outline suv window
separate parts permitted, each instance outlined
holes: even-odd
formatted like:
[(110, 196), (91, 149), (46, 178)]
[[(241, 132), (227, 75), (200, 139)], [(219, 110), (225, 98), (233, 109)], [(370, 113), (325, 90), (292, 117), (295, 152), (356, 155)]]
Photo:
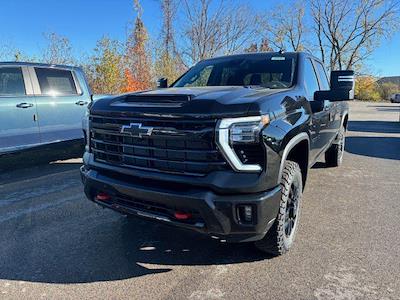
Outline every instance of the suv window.
[(71, 71), (58, 69), (40, 68), (35, 68), (35, 70), (39, 83), (42, 94), (51, 95), (76, 95), (77, 91), (73, 77)]
[(316, 70), (318, 73), (320, 81), (320, 89), (323, 90), (329, 90), (330, 88), (329, 80), (328, 79), (326, 74), (325, 69), (321, 63), (316, 61), (313, 62), (315, 62)]
[(2, 67), (0, 70), (0, 95), (25, 95), (26, 93), (22, 70), (20, 67)]
[[(316, 74), (312, 63), (310, 59), (306, 59), (305, 62), (305, 68), (304, 72), (305, 80), (305, 85), (308, 95), (313, 97), (314, 93), (314, 92), (319, 90), (319, 86)], [(314, 99), (309, 99), (312, 100)]]

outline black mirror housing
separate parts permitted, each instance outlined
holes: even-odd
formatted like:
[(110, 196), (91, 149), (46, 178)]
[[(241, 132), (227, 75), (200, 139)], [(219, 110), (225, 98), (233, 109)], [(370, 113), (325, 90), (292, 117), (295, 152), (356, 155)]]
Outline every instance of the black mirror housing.
[(158, 78), (157, 84), (157, 88), (168, 88), (168, 79), (166, 78), (160, 78), (159, 80)]
[(354, 76), (354, 71), (350, 70), (342, 70), (340, 71), (332, 71), (330, 78), (331, 89), (327, 91), (319, 91), (315, 92), (314, 96), (314, 100), (319, 101), (327, 100), (332, 101), (345, 101), (354, 99), (354, 87), (355, 83)]

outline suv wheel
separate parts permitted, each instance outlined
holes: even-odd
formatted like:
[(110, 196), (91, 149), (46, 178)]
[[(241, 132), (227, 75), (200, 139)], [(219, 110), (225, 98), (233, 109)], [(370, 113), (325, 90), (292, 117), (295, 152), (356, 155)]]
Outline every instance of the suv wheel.
[(341, 165), (342, 164), (345, 145), (345, 127), (344, 129), (343, 125), (339, 131), (335, 144), (332, 144), (328, 150), (326, 151), (325, 156), (326, 165), (329, 167), (337, 167)]
[(298, 164), (292, 161), (286, 161), (281, 181), (281, 198), (279, 211), (276, 220), (263, 239), (255, 243), (256, 247), (263, 251), (276, 256), (281, 255), (287, 252), (293, 244), (297, 229), (300, 215), (300, 211), (303, 185), (302, 184), (302, 176), (300, 168)]

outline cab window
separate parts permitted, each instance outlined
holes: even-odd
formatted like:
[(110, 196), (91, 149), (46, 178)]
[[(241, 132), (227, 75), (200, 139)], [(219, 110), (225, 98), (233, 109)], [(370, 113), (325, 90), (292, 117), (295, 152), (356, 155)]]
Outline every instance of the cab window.
[(20, 67), (2, 67), (0, 70), (0, 96), (14, 96), (25, 95), (26, 93), (24, 81), (22, 71)]
[(304, 72), (305, 84), (304, 82), (307, 92), (307, 94), (313, 99), (314, 92), (320, 90), (317, 77), (312, 63), (310, 59), (306, 59), (305, 62), (305, 68)]
[(320, 90), (329, 90), (330, 88), (329, 80), (328, 79), (326, 74), (325, 69), (321, 63), (316, 61), (313, 62), (315, 62), (316, 70), (319, 76)]
[(74, 95), (78, 94), (73, 77), (72, 72), (67, 70), (56, 69), (42, 68), (34, 68), (39, 82), (39, 85), (41, 90), (41, 94), (48, 95)]

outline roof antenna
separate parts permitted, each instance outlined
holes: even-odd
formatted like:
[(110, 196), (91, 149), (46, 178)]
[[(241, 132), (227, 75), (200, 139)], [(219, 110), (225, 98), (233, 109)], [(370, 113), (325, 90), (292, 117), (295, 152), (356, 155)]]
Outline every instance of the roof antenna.
[(282, 47), (281, 47), (278, 52), (280, 53), (278, 54), (283, 54), (285, 51), (286, 50)]

